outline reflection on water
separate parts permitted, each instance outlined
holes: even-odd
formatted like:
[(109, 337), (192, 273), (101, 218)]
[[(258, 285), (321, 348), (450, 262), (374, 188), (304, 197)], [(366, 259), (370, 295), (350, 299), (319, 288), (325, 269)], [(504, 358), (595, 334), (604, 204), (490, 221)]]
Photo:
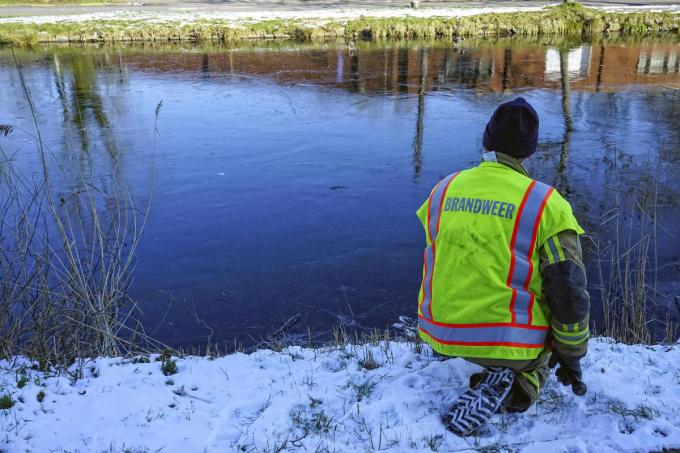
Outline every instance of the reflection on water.
[(587, 77), (590, 71), (591, 57), (591, 46), (580, 46), (572, 49), (563, 49), (551, 48), (547, 49), (545, 56), (545, 73), (547, 79), (560, 80), (564, 75), (569, 79), (575, 79)]
[[(164, 99), (155, 164), (157, 175), (152, 213), (140, 251), (132, 292), (142, 301), (148, 328), (170, 343), (201, 344), (211, 329), (214, 341), (249, 340), (277, 327), (296, 313), (305, 314), (305, 324), (322, 331), (339, 322), (365, 327), (383, 326), (415, 310), (423, 239), (414, 212), (436, 181), (456, 168), (472, 165), (478, 160), (483, 126), (498, 102), (520, 93), (534, 104), (542, 117), (539, 153), (529, 163), (531, 172), (568, 195), (587, 230), (602, 243), (613, 239), (612, 209), (620, 199), (625, 203), (617, 218), (623, 222), (631, 217), (635, 197), (646, 179), (659, 177), (660, 273), (662, 298), (675, 293), (680, 249), (671, 234), (678, 225), (677, 210), (680, 185), (673, 177), (680, 165), (678, 44), (674, 41), (610, 42), (524, 42), (506, 40), (451, 44), (411, 43), (407, 45), (335, 44), (308, 46), (262, 43), (242, 48), (205, 47), (57, 48), (17, 51), (53, 161), (65, 202), (79, 192), (72, 176), (87, 174), (100, 181), (125, 181), (142, 202), (150, 189), (154, 109)], [(31, 118), (10, 53), (0, 50), (0, 123), (12, 123), (31, 131)], [(1, 142), (28, 171), (38, 162), (29, 136), (17, 132)]]
[(677, 50), (672, 48), (671, 49), (657, 48), (646, 49), (646, 52), (641, 52), (638, 63), (637, 68), (638, 73), (645, 74), (661, 74), (678, 73), (680, 70), (680, 60), (678, 60)]

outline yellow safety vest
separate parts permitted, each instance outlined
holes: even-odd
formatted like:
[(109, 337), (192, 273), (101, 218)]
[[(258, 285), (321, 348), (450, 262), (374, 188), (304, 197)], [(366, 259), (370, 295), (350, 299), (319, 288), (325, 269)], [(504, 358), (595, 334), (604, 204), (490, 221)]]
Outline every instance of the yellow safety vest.
[(539, 271), (539, 250), (548, 238), (564, 230), (574, 230), (578, 235), (583, 233), (568, 202), (552, 187), (532, 179), (503, 164), (495, 162), (482, 162), (479, 166), (452, 174), (440, 181), (417, 213), (426, 231), (427, 245), (424, 252), (423, 277), (419, 295), (419, 330), (421, 338), (441, 354), (452, 356), (520, 360), (536, 359), (545, 347), (549, 326), (549, 310), (542, 302), (542, 281)]

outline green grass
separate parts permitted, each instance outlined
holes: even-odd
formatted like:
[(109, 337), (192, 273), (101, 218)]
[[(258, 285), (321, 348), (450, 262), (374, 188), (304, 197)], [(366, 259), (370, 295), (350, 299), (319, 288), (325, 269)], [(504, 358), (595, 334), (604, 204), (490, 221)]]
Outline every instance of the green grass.
[(25, 386), (28, 381), (28, 379), (26, 375), (25, 374), (21, 374), (17, 379), (17, 388), (21, 389), (22, 388)]
[(293, 20), (270, 20), (235, 25), (223, 20), (203, 20), (187, 24), (174, 21), (154, 23), (138, 20), (117, 20), (55, 23), (47, 24), (7, 23), (0, 28), (0, 43), (15, 46), (32, 46), (42, 42), (66, 42), (70, 43), (103, 42), (119, 43), (140, 41), (163, 42), (229, 42), (254, 39), (292, 39), (301, 42), (332, 38), (343, 38), (348, 41), (363, 40), (401, 40), (405, 39), (450, 40), (456, 37), (559, 36), (583, 36), (624, 34), (636, 36), (663, 33), (677, 33), (680, 26), (680, 15), (666, 12), (611, 13), (584, 7), (576, 2), (560, 5), (536, 12), (506, 13), (493, 13), (458, 18), (446, 17), (418, 18), (414, 17), (384, 18), (363, 17), (346, 23), (332, 22), (323, 24)]
[(12, 397), (8, 394), (3, 394), (5, 395), (0, 396), (0, 410), (5, 410), (9, 409), (13, 407), (15, 403)]
[(166, 376), (168, 376), (173, 375), (177, 373), (177, 368), (176, 361), (169, 359), (162, 361), (161, 369), (162, 373)]
[(378, 382), (367, 378), (367, 379), (358, 381), (348, 380), (346, 384), (346, 388), (351, 389), (355, 396), (357, 402), (368, 399), (372, 395), (375, 388)]
[(585, 35), (619, 33), (638, 34), (665, 32), (677, 33), (680, 23), (680, 15), (660, 12), (622, 13), (608, 13), (583, 6), (577, 3), (566, 3), (537, 12), (495, 13), (457, 18), (436, 17), (428, 18), (407, 17), (403, 18), (362, 18), (349, 22), (346, 27), (345, 34), (356, 38), (373, 39), (421, 39), (425, 38), (450, 39), (454, 37), (483, 36), (493, 37), (518, 35), (527, 36), (556, 35)]
[(376, 359), (370, 347), (366, 346), (361, 357), (358, 362), (359, 367), (369, 371), (377, 369), (381, 367), (381, 363)]

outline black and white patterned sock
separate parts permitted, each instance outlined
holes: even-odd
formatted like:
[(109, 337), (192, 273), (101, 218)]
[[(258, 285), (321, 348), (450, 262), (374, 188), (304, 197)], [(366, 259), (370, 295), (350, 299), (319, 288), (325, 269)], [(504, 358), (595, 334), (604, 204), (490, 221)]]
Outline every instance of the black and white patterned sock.
[(491, 418), (509, 392), (514, 381), (515, 375), (514, 371), (508, 368), (492, 367), (485, 370), (481, 382), (474, 389), (470, 389), (461, 395), (442, 418), (447, 428), (454, 433), (460, 436), (467, 436), (475, 433)]

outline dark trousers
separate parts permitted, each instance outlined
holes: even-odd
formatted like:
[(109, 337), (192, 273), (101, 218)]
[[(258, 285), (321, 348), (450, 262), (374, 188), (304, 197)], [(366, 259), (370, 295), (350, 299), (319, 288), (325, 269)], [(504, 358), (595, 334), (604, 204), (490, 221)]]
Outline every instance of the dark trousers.
[(550, 373), (548, 365), (550, 354), (549, 350), (544, 350), (535, 360), (516, 360), (474, 358), (462, 357), (468, 361), (484, 367), (506, 367), (515, 370), (515, 379), (510, 394), (507, 399), (511, 404), (515, 404), (519, 407), (526, 407), (527, 409), (536, 402), (545, 383)]

